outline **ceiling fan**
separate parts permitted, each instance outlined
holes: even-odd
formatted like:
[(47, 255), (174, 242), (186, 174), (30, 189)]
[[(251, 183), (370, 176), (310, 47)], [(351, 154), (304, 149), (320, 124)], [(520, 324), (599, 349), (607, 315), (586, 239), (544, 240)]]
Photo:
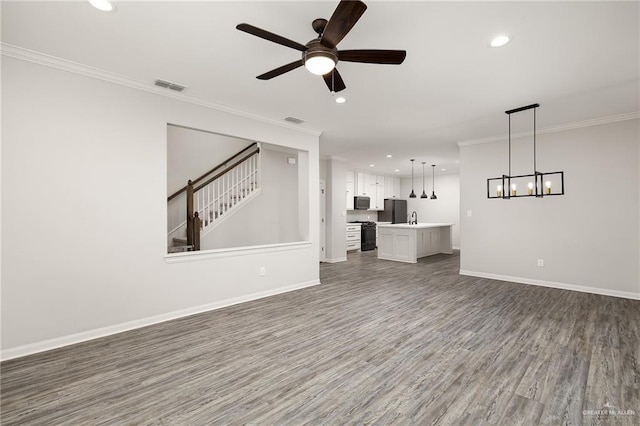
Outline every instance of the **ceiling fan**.
[(400, 65), (406, 57), (406, 50), (377, 50), (373, 49), (349, 50), (338, 50), (337, 45), (353, 27), (368, 7), (360, 0), (341, 0), (330, 19), (328, 20), (320, 18), (313, 20), (312, 27), (319, 36), (304, 45), (270, 32), (245, 23), (237, 25), (237, 29), (267, 40), (302, 52), (302, 58), (257, 76), (261, 80), (268, 80), (293, 70), (304, 65), (311, 73), (322, 76), (326, 84), (331, 92), (339, 92), (346, 88), (344, 81), (335, 67), (338, 61)]

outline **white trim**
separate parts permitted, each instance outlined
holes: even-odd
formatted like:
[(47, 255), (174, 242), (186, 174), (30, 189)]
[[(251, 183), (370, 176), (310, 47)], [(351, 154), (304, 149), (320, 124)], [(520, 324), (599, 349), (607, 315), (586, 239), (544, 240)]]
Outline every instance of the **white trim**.
[(194, 104), (200, 106), (240, 116), (316, 136), (321, 136), (322, 130), (307, 128), (240, 110), (231, 107), (188, 96), (183, 93), (179, 93), (154, 86), (151, 82), (143, 82), (121, 75), (60, 58), (5, 43), (0, 43), (0, 54), (9, 57), (88, 77), (163, 96)]
[(337, 263), (347, 261), (347, 257), (342, 257), (340, 258), (332, 258), (334, 259), (326, 258), (325, 261), (327, 263)]
[(311, 248), (311, 241), (301, 241), (299, 242), (283, 243), (255, 246), (251, 246), (230, 248), (173, 253), (164, 255), (166, 263), (178, 263), (216, 259), (234, 256), (259, 254), (277, 252)]
[(319, 280), (313, 280), (288, 286), (247, 295), (171, 312), (115, 325), (82, 332), (16, 347), (2, 350), (0, 354), (0, 359), (4, 361), (58, 348), (92, 340), (132, 330), (172, 320), (215, 310), (234, 305), (301, 289), (321, 284)]
[(607, 289), (570, 284), (532, 279), (519, 277), (508, 276), (460, 269), (460, 275), (472, 276), (516, 283), (526, 284), (552, 288), (575, 291), (602, 295), (629, 299), (640, 300), (640, 293), (634, 293), (630, 292)]
[[(535, 131), (538, 135), (542, 134), (559, 132), (581, 128), (630, 120), (640, 119), (640, 111), (599, 118), (565, 124)], [(504, 141), (508, 140), (508, 136), (506, 135), (483, 138), (456, 142), (459, 147), (474, 145), (487, 143)], [(512, 134), (512, 139), (527, 137), (534, 135), (532, 131), (525, 132), (516, 134)]]
[(452, 249), (455, 250), (460, 250), (460, 246), (454, 246), (456, 245), (452, 246)]

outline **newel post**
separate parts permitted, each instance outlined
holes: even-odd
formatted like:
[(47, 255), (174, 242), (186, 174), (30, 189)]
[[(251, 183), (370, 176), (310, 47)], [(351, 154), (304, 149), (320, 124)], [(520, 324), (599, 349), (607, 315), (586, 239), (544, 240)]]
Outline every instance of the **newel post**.
[(193, 237), (193, 218), (194, 214), (193, 207), (194, 191), (193, 184), (190, 179), (187, 186), (186, 207), (186, 222), (187, 230), (186, 228), (187, 238), (187, 245), (191, 246), (194, 244)]
[(195, 251), (199, 251), (200, 249), (200, 231), (202, 226), (202, 222), (197, 211), (194, 213), (193, 224), (193, 246)]

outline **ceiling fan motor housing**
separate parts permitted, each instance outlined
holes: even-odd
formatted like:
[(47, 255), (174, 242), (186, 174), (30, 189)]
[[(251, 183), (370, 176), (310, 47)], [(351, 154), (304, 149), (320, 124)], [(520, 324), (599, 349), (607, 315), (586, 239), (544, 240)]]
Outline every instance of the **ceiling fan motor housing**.
[(313, 39), (306, 44), (307, 48), (302, 54), (302, 59), (305, 64), (310, 59), (319, 56), (329, 58), (336, 64), (338, 63), (338, 52), (336, 47), (329, 48), (321, 44), (320, 39)]

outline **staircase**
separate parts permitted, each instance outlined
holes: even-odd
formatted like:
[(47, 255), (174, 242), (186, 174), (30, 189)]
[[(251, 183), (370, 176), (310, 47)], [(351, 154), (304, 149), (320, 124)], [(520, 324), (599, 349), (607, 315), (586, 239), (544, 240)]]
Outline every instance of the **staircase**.
[(169, 253), (200, 250), (200, 237), (208, 233), (260, 192), (259, 175), (260, 146), (255, 142), (226, 160), (195, 180), (189, 180), (185, 187), (168, 197), (169, 204), (180, 195), (186, 192), (186, 220), (179, 224), (168, 233), (168, 248)]

